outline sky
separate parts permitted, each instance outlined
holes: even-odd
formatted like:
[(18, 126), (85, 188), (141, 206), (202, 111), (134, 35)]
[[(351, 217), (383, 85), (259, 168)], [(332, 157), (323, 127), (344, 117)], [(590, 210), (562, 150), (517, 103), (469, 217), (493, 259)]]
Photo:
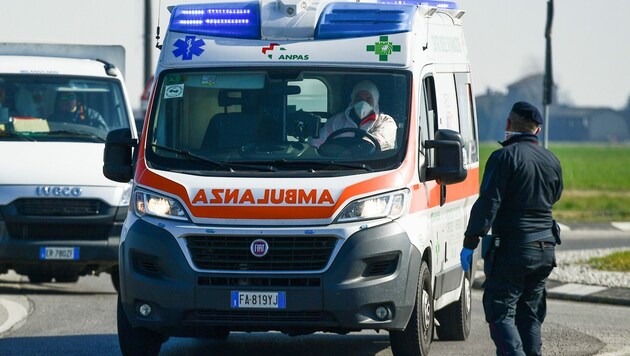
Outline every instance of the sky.
[[(615, 109), (626, 108), (630, 94), (630, 0), (610, 0), (603, 2), (588, 0), (554, 0), (555, 10), (552, 35), (554, 80), (558, 88), (561, 103), (585, 107), (611, 107)], [(143, 64), (143, 18), (144, 0), (22, 0), (18, 1), (0, 0), (0, 42), (65, 43), (123, 45), (127, 54), (125, 78), (133, 106), (138, 108), (144, 83)], [(505, 92), (508, 85), (530, 74), (542, 73), (544, 69), (545, 47), (544, 33), (548, 0), (459, 0), (457, 5), (466, 12), (462, 19), (470, 57), (476, 94), (482, 94), (489, 90)], [(159, 17), (162, 36), (168, 24), (168, 6), (180, 3), (199, 3), (205, 0), (153, 0), (152, 5), (154, 23), (151, 28), (156, 27)], [(151, 68), (155, 66), (159, 51), (153, 48)]]

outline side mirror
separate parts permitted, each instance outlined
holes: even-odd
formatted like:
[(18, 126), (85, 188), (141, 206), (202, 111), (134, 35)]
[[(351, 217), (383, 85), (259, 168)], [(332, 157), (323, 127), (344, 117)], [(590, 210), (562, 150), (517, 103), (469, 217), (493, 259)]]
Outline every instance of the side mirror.
[(131, 129), (125, 128), (110, 131), (107, 136), (105, 143), (103, 173), (108, 179), (119, 182), (129, 182), (133, 177), (133, 157), (132, 159), (133, 150), (137, 145), (137, 139), (132, 138)]
[(435, 149), (435, 166), (426, 168), (426, 180), (435, 180), (441, 185), (447, 185), (461, 182), (467, 178), (467, 171), (464, 167), (463, 162), (463, 151), (464, 143), (460, 134), (456, 131), (445, 129), (441, 129), (436, 132), (434, 140), (429, 140), (425, 142), (426, 149)]

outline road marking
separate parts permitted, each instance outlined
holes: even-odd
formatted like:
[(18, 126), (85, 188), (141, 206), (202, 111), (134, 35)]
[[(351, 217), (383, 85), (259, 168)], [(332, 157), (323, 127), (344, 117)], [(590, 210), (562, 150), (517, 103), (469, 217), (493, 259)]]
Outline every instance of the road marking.
[(27, 317), (28, 313), (27, 309), (20, 304), (16, 302), (5, 299), (0, 298), (0, 306), (4, 307), (7, 310), (8, 314), (7, 320), (0, 326), (0, 334), (4, 333), (10, 329), (16, 324), (22, 320)]
[(571, 295), (583, 296), (588, 295), (602, 291), (607, 289), (606, 287), (600, 286), (583, 285), (579, 284), (568, 283), (554, 288), (548, 289), (548, 292), (555, 293), (559, 293)]
[(630, 231), (630, 222), (611, 222), (612, 226), (622, 231)]

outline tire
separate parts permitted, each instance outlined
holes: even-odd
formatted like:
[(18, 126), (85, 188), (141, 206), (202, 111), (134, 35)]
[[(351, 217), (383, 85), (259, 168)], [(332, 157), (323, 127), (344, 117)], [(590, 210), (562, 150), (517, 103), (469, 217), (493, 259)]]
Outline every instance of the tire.
[(34, 274), (28, 274), (29, 281), (32, 283), (37, 283), (35, 284), (42, 283), (47, 283), (51, 282), (53, 277), (51, 274), (41, 273), (38, 273)]
[(139, 327), (132, 327), (123, 308), (120, 294), (118, 294), (117, 313), (117, 322), (119, 346), (123, 355), (128, 356), (154, 356), (159, 354), (162, 343), (166, 341), (168, 338), (160, 334), (145, 328)]
[(120, 278), (119, 271), (118, 267), (114, 267), (109, 273), (110, 273), (112, 284), (116, 291), (117, 292), (119, 293), (120, 291)]
[(470, 273), (464, 275), (463, 283), (459, 299), (458, 301), (449, 305), (436, 313), (436, 318), (441, 325), (436, 327), (436, 332), (439, 339), (443, 341), (463, 341), (467, 339), (470, 333), (471, 323), (471, 290)]
[(433, 296), (431, 284), (431, 277), (429, 269), (425, 261), (423, 261), (420, 268), (418, 286), (416, 296), (416, 303), (409, 321), (404, 331), (389, 331), (392, 350), (394, 355), (399, 356), (424, 356), (429, 354), (431, 344), (433, 337), (434, 320), (433, 309)]

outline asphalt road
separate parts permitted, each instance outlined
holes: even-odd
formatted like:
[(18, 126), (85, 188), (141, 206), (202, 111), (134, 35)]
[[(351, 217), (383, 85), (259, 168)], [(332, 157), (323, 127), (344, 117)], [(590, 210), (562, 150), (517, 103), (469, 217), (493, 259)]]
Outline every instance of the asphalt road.
[[(37, 285), (27, 283), (25, 278), (6, 275), (0, 275), (0, 295), (12, 303), (18, 303), (29, 311), (28, 318), (0, 335), (0, 355), (119, 355), (116, 328), (116, 295), (107, 274), (96, 277), (82, 277), (78, 283), (70, 284), (53, 283)], [(161, 355), (392, 355), (387, 332), (366, 332), (343, 335), (319, 333), (307, 336), (291, 337), (277, 333), (234, 333), (225, 341), (216, 341), (173, 338), (163, 345)], [(544, 325), (544, 355), (630, 355), (630, 307), (550, 300), (548, 317)], [(471, 336), (467, 342), (442, 342), (436, 339), (432, 346), (431, 355), (489, 355), (494, 353), (481, 306), (481, 291), (473, 291), (473, 315)], [(595, 248), (599, 246), (588, 233), (566, 233), (567, 239), (563, 247)], [(613, 234), (602, 239), (612, 239), (605, 244), (624, 242), (623, 247), (628, 245), (627, 235)]]

